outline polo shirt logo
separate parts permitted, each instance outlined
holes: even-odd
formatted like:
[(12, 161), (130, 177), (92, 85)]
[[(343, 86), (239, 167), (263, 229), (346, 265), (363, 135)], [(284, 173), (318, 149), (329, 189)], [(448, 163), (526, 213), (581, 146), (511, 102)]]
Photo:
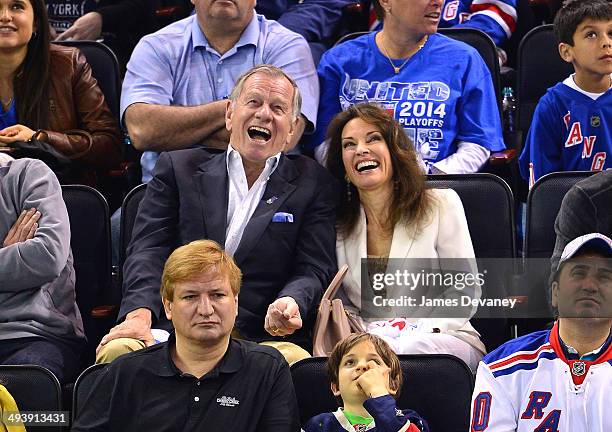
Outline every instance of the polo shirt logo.
[(219, 403), (221, 406), (232, 407), (239, 405), (239, 401), (235, 398), (233, 397), (223, 396), (221, 397), (216, 399), (217, 403)]

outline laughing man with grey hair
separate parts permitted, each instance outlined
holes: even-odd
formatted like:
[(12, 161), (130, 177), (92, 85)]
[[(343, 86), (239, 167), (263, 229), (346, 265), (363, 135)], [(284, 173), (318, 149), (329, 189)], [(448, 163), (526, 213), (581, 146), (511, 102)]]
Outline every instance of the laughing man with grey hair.
[(230, 136), (228, 150), (223, 152), (198, 148), (162, 153), (137, 215), (124, 269), (124, 295), (119, 314), (120, 324), (101, 340), (98, 362), (110, 361), (122, 352), (135, 350), (155, 343), (150, 327), (171, 329), (164, 320), (159, 292), (163, 263), (174, 249), (196, 239), (210, 239), (218, 242), (232, 255), (244, 273), (234, 336), (275, 346), (282, 352), (290, 363), (309, 355), (302, 347), (310, 346), (310, 331), (321, 294), (335, 273), (335, 209), (337, 201), (337, 183), (326, 170), (310, 158), (283, 154), (298, 131), (299, 90), (291, 78), (279, 68), (267, 65), (256, 67), (237, 80), (237, 88), (225, 103), (225, 126)]

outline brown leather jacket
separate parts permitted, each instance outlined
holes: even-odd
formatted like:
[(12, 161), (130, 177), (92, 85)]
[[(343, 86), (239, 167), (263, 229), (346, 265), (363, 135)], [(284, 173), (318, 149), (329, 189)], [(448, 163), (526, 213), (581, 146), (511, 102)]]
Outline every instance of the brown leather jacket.
[[(117, 119), (113, 117), (104, 100), (104, 96), (92, 75), (91, 69), (84, 56), (75, 48), (51, 44), (50, 75), (50, 99), (49, 130), (44, 130), (48, 136), (47, 142), (58, 150), (74, 160), (77, 171), (75, 181), (82, 175), (87, 178), (91, 179), (87, 172), (93, 169), (108, 169), (116, 167), (121, 162), (121, 135)], [(86, 183), (92, 183), (89, 179)]]

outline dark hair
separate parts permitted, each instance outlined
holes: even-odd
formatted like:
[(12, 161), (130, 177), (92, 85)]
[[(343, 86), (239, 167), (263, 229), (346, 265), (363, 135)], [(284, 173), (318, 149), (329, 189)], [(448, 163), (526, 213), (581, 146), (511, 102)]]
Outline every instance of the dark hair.
[(34, 25), (35, 31), (28, 43), (26, 57), (16, 72), (13, 85), (18, 119), (20, 123), (25, 125), (32, 129), (43, 129), (48, 127), (49, 107), (49, 91), (50, 35), (49, 25), (46, 8), (43, 0), (28, 0), (32, 6), (34, 15)]
[[(328, 359), (328, 371), (331, 383), (339, 388), (339, 370), (342, 359), (351, 349), (360, 343), (366, 341), (370, 342), (387, 367), (391, 369), (389, 373), (389, 381), (390, 389), (395, 391), (394, 397), (398, 399), (403, 381), (403, 377), (399, 359), (395, 353), (383, 339), (373, 334), (363, 332), (361, 333), (354, 333), (336, 344)], [(343, 404), (342, 397), (336, 397), (339, 404)]]
[(578, 251), (574, 255), (567, 259), (559, 262), (558, 269), (553, 273), (552, 280), (554, 282), (559, 282), (561, 273), (564, 266), (569, 262), (574, 259), (587, 255), (595, 255), (603, 257), (603, 258), (612, 259), (612, 255), (610, 253), (606, 253), (599, 247), (591, 244), (587, 244), (580, 247)]
[[(393, 172), (392, 181), (394, 182), (393, 195), (388, 218), (385, 224), (385, 229), (392, 229), (400, 220), (408, 225), (413, 222), (423, 220), (427, 215), (431, 206), (431, 199), (426, 190), (425, 178), (417, 161), (417, 155), (413, 145), (405, 133), (403, 128), (389, 113), (373, 103), (364, 103), (351, 106), (347, 110), (337, 114), (330, 124), (327, 135), (329, 143), (326, 165), (332, 174), (342, 182), (345, 182), (346, 171), (342, 159), (342, 132), (347, 123), (353, 119), (358, 118), (378, 128), (387, 144), (391, 157)], [(342, 235), (349, 235), (356, 225), (360, 211), (360, 204), (358, 199), (349, 199), (347, 188), (342, 188), (341, 203), (338, 213), (338, 228)], [(358, 196), (355, 185), (349, 184), (352, 196)]]
[(558, 11), (554, 21), (554, 30), (559, 42), (574, 46), (573, 37), (577, 29), (582, 22), (588, 19), (599, 21), (603, 21), (612, 20), (612, 2), (609, 0), (566, 0), (563, 4), (562, 8)]
[(373, 5), (378, 20), (383, 21), (385, 17), (385, 12), (379, 1), (380, 0), (372, 0), (371, 4)]
[[(598, 247), (590, 245), (581, 246), (578, 252), (577, 252), (571, 257), (563, 261), (558, 263), (558, 269), (554, 271), (550, 280), (550, 284), (549, 288), (550, 292), (550, 295), (552, 295), (552, 283), (557, 282), (555, 283), (560, 284), (560, 278), (562, 271), (566, 264), (567, 264), (573, 260), (582, 256), (591, 254), (600, 255), (600, 256), (608, 259), (612, 259), (612, 257), (610, 254), (606, 254)], [(559, 316), (558, 308), (550, 304), (550, 308), (552, 311), (554, 317), (556, 320)]]

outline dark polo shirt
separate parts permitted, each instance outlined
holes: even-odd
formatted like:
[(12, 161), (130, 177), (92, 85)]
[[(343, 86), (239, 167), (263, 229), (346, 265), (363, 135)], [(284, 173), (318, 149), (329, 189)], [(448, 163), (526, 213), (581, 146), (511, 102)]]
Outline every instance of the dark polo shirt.
[(273, 348), (259, 345), (248, 341), (231, 339), (226, 353), (216, 367), (200, 379), (178, 370), (171, 359), (169, 347), (175, 343), (174, 333), (168, 341), (145, 349), (122, 356), (109, 365), (97, 380), (92, 391), (75, 419), (72, 431), (168, 432), (172, 431), (247, 432), (291, 432), (300, 431), (296, 397), (288, 365), (282, 355)]

